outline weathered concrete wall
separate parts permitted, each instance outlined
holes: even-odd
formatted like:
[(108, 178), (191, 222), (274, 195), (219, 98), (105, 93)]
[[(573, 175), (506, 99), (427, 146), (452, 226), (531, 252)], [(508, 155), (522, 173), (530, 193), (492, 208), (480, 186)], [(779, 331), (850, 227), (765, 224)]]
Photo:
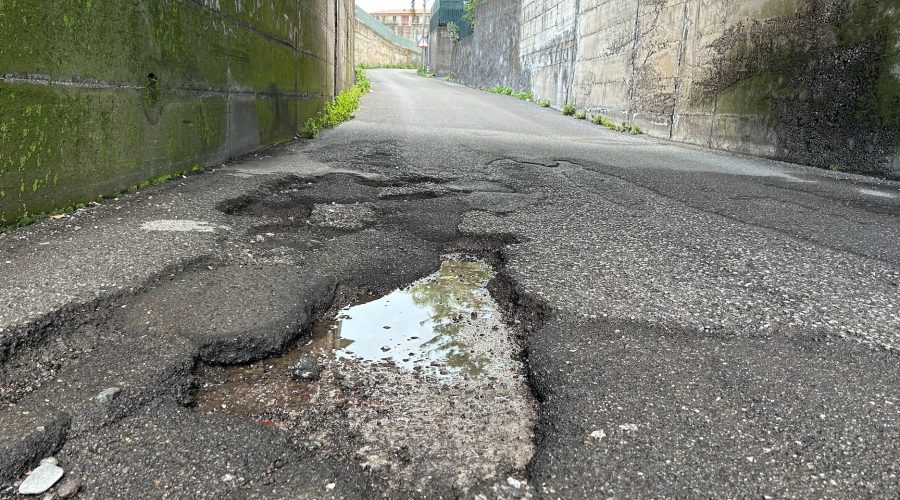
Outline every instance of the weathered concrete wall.
[[(336, 49), (334, 58), (335, 64), (335, 94), (353, 86), (355, 77), (355, 45), (356, 35), (355, 0), (333, 0), (337, 13), (334, 35)], [(300, 5), (304, 2), (296, 2)]]
[(578, 7), (578, 0), (522, 0), (521, 40), (520, 51), (523, 64), (530, 74), (533, 87), (532, 91), (536, 98), (548, 99), (553, 103), (568, 103), (572, 79), (574, 75), (573, 63), (577, 49), (577, 36), (576, 27)]
[[(415, 48), (415, 43), (408, 40), (402, 40), (404, 46), (394, 42), (366, 24), (379, 22), (365, 13), (358, 10), (357, 16), (365, 15), (369, 19), (362, 19), (358, 17), (355, 29), (355, 60), (356, 64), (373, 67), (398, 65), (411, 66), (419, 66), (421, 62), (421, 49)], [(396, 40), (399, 36), (391, 32), (392, 39)], [(389, 30), (385, 26), (383, 30)]]
[(813, 0), (739, 2), (735, 0), (716, 5), (696, 4), (696, 10), (685, 11), (690, 33), (685, 39), (671, 135), (675, 139), (838, 169), (900, 176), (900, 5), (894, 0), (827, 1)]
[(314, 113), (334, 92), (352, 84), (353, 1), (331, 0), (249, 2), (237, 0), (138, 0), (126, 3), (77, 0), (61, 0), (53, 2), (0, 1), (0, 224), (9, 223), (27, 213), (36, 213), (96, 198), (151, 178), (199, 164), (212, 164), (262, 147), (291, 139), (304, 119)]
[(483, 22), (479, 23), (478, 28), (471, 36), (465, 37), (453, 44), (450, 72), (454, 78), (467, 85), (487, 87), (499, 85), (517, 90), (530, 89), (529, 73), (523, 69), (520, 56), (520, 35), (519, 20), (521, 16), (521, 0), (492, 0), (482, 5), (478, 15)]
[(451, 60), (454, 41), (453, 42), (449, 33), (445, 26), (441, 26), (429, 31), (429, 46), (426, 51), (426, 63), (430, 70), (438, 75), (446, 75), (450, 73), (451, 69)]
[[(830, 168), (900, 177), (900, 7), (895, 0), (521, 0), (519, 59), (529, 77), (536, 97), (550, 99), (557, 107), (569, 102), (620, 121), (635, 122), (649, 134), (702, 145)], [(507, 49), (477, 38), (468, 43), (480, 46), (454, 52), (454, 58), (493, 60), (504, 57)], [(495, 3), (508, 0), (488, 0), (479, 9), (479, 19), (497, 20)], [(478, 63), (454, 59), (452, 67), (467, 67)]]

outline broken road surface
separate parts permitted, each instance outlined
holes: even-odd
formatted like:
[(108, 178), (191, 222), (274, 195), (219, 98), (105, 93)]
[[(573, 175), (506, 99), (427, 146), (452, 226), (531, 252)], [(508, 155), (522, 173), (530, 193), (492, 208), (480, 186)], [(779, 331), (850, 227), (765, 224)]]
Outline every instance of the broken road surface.
[[(296, 498), (455, 497), (521, 498), (825, 496), (888, 497), (900, 495), (900, 184), (708, 150), (614, 132), (523, 101), (401, 71), (372, 70), (372, 87), (355, 119), (310, 141), (300, 141), (0, 236), (0, 496), (11, 497), (42, 459), (54, 457), (51, 492), (99, 498), (171, 496)], [(387, 300), (409, 300), (434, 332), (427, 341), (402, 321), (353, 308), (371, 303), (392, 310)], [(365, 317), (381, 342), (367, 346), (355, 329)]]

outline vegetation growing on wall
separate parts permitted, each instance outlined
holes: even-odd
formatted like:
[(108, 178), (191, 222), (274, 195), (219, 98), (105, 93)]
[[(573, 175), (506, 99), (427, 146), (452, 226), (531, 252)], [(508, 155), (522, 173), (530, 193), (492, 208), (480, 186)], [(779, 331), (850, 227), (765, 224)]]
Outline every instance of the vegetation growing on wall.
[(176, 174), (197, 163), (208, 164), (294, 138), (297, 126), (332, 93), (333, 76), (323, 57), (335, 53), (327, 42), (328, 30), (299, 30), (299, 26), (322, 18), (329, 4), (322, 1), (249, 3), (236, 0), (217, 0), (215, 9), (205, 7), (203, 2), (138, 0), (123, 3), (76, 0), (41, 2), (0, 0), (0, 72), (10, 77), (0, 83), (0, 225), (16, 225), (42, 214), (76, 206), (146, 181)]
[(342, 92), (333, 99), (325, 104), (323, 110), (307, 120), (300, 131), (300, 135), (307, 138), (314, 138), (323, 128), (332, 128), (343, 122), (353, 118), (353, 112), (358, 109), (361, 96), (369, 92), (372, 87), (363, 67), (356, 67), (356, 82), (354, 86)]
[(591, 116), (591, 122), (595, 124), (600, 125), (611, 130), (622, 132), (626, 132), (635, 135), (642, 134), (643, 132), (637, 125), (628, 123), (618, 124), (600, 114), (595, 114)]
[(871, 173), (884, 173), (891, 156), (900, 155), (900, 77), (896, 69), (900, 63), (900, 15), (895, 0), (861, 0), (835, 3), (808, 1), (798, 3), (797, 11), (760, 20), (744, 21), (728, 28), (712, 47), (718, 55), (712, 65), (715, 69), (705, 81), (698, 82), (694, 103), (706, 102), (717, 113), (739, 117), (756, 117), (765, 123), (771, 137), (776, 137), (777, 156), (823, 167)]
[(477, 29), (476, 28), (477, 7), (485, 0), (465, 0), (463, 4), (463, 18), (473, 30)]
[(458, 42), (460, 38), (460, 29), (459, 25), (451, 21), (447, 23), (447, 31), (449, 35), (452, 42)]

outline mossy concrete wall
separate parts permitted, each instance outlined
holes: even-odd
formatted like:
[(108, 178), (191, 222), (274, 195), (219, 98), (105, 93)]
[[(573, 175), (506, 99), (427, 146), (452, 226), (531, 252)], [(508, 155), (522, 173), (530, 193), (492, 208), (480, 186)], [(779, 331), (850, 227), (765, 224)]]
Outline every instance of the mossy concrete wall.
[[(900, 177), (900, 5), (897, 0), (486, 0), (478, 9), (477, 25), (509, 23), (508, 8), (500, 9), (492, 4), (519, 2), (519, 61), (536, 97), (550, 99), (557, 108), (568, 102), (619, 121), (634, 122), (651, 135), (712, 147), (848, 171)], [(507, 56), (507, 45), (477, 36), (460, 44), (480, 44), (479, 50), (455, 50), (454, 58), (482, 58), (490, 62)], [(470, 62), (453, 60), (453, 67), (472, 66)]]
[(273, 0), (259, 3), (236, 0), (137, 0), (128, 2), (0, 0), (0, 225), (12, 223), (21, 217), (94, 199), (152, 178), (199, 165), (209, 165), (293, 138), (300, 124), (338, 91), (353, 83), (353, 2), (346, 0)]

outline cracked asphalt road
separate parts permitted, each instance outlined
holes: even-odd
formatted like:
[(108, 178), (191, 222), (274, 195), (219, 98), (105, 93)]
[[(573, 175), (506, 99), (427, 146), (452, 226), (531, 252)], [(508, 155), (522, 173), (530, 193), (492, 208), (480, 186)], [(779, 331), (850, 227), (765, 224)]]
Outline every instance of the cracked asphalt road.
[[(900, 184), (691, 147), (612, 131), (506, 96), (490, 94), (404, 71), (371, 70), (373, 92), (365, 97), (355, 119), (310, 141), (301, 141), (0, 237), (0, 495), (14, 495), (14, 483), (41, 458), (54, 454), (85, 497), (195, 496), (349, 498), (381, 496), (594, 498), (601, 497), (892, 497), (900, 494)], [(525, 471), (501, 470), (466, 489), (435, 482), (426, 488), (386, 490), (379, 472), (365, 469), (335, 443), (311, 443), (241, 418), (191, 411), (199, 364), (244, 362), (282, 352), (319, 316), (349, 303), (362, 292), (385, 292), (435, 271), (443, 253), (460, 249), (492, 255), (502, 278), (492, 288), (521, 336), (531, 388), (539, 402), (534, 456)], [(527, 487), (502, 482), (507, 474), (526, 478)]]

